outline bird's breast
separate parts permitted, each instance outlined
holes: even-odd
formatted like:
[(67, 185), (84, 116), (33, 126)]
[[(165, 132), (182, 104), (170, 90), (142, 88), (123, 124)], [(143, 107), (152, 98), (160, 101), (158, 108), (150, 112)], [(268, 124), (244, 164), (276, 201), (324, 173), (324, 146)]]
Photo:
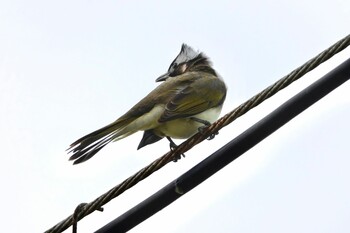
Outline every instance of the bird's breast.
[[(198, 128), (204, 126), (202, 123), (197, 122), (190, 119), (190, 117), (186, 117), (188, 118), (181, 118), (169, 121), (162, 123), (156, 128), (154, 129), (155, 133), (159, 135), (160, 136), (168, 136), (172, 138), (179, 139), (183, 139), (188, 138), (197, 133), (198, 132)], [(209, 122), (212, 123), (216, 120), (217, 120), (220, 114), (222, 107), (222, 105), (217, 107), (211, 108), (199, 114), (195, 115), (192, 116)]]

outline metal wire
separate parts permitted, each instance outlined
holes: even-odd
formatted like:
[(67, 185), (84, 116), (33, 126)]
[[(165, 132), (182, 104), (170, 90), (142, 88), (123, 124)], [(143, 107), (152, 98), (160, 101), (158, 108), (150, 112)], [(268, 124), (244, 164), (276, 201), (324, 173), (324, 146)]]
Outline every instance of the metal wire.
[[(178, 156), (184, 153), (193, 147), (233, 121), (275, 94), (303, 76), (305, 74), (347, 47), (350, 43), (350, 35), (348, 35), (321, 53), (287, 75), (278, 81), (239, 106), (218, 120), (206, 129), (190, 138), (181, 144), (175, 149), (167, 153), (125, 180), (121, 183), (110, 190), (93, 201), (83, 206), (79, 212), (75, 212), (74, 219), (78, 221), (94, 211), (100, 208), (114, 198), (118, 196), (122, 193), (164, 166)], [(73, 224), (73, 215), (71, 215), (45, 232), (62, 232)]]

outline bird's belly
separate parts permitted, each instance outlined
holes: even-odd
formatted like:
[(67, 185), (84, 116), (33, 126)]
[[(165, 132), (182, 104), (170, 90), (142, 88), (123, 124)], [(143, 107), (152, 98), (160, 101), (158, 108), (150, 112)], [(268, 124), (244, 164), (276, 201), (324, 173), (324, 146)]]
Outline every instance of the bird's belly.
[[(168, 136), (172, 138), (181, 139), (189, 138), (190, 137), (198, 132), (198, 128), (204, 126), (203, 124), (192, 120), (188, 117), (186, 118), (181, 118), (162, 123), (162, 124), (155, 129), (156, 133), (163, 136)], [(212, 108), (205, 111), (199, 114), (192, 116), (209, 122), (212, 123), (219, 117), (221, 110), (222, 106), (214, 108)]]

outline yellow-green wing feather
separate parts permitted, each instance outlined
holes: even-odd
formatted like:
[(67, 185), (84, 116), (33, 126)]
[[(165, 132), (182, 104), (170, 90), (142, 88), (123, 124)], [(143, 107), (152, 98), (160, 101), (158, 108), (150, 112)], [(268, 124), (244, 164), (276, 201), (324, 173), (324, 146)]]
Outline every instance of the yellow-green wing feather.
[[(163, 122), (183, 117), (186, 117), (198, 114), (206, 110), (217, 106), (223, 102), (225, 98), (226, 94), (226, 88), (224, 83), (218, 78), (214, 76), (205, 74), (201, 77), (196, 79), (190, 84), (185, 88), (177, 93), (166, 105), (165, 111), (159, 120), (159, 122)], [(207, 75), (207, 77), (203, 76)]]

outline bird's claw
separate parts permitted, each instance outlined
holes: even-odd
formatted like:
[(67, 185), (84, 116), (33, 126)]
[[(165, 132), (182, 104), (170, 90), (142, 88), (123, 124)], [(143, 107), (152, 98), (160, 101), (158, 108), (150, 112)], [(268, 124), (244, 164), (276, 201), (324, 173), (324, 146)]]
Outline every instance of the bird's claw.
[[(211, 124), (209, 121), (208, 121), (194, 117), (189, 118), (192, 119), (192, 120), (203, 124), (203, 126), (201, 126), (198, 128), (199, 134), (200, 132), (203, 136), (205, 130), (212, 125)], [(212, 134), (206, 139), (208, 140), (212, 140), (217, 134), (218, 136), (218, 132), (216, 132)]]
[[(169, 144), (171, 152), (172, 151), (173, 151), (178, 147), (170, 137), (167, 137), (168, 141), (169, 139), (170, 144)], [(183, 152), (182, 154), (176, 155), (173, 160), (173, 162), (176, 162), (182, 158), (180, 157), (184, 157), (185, 159), (185, 155)]]
[[(198, 128), (199, 133), (204, 134), (204, 131), (210, 126), (202, 126)], [(211, 140), (215, 138), (215, 136), (219, 134), (219, 132), (214, 132), (216, 133), (213, 133), (210, 135), (209, 136), (207, 139), (207, 140)]]

